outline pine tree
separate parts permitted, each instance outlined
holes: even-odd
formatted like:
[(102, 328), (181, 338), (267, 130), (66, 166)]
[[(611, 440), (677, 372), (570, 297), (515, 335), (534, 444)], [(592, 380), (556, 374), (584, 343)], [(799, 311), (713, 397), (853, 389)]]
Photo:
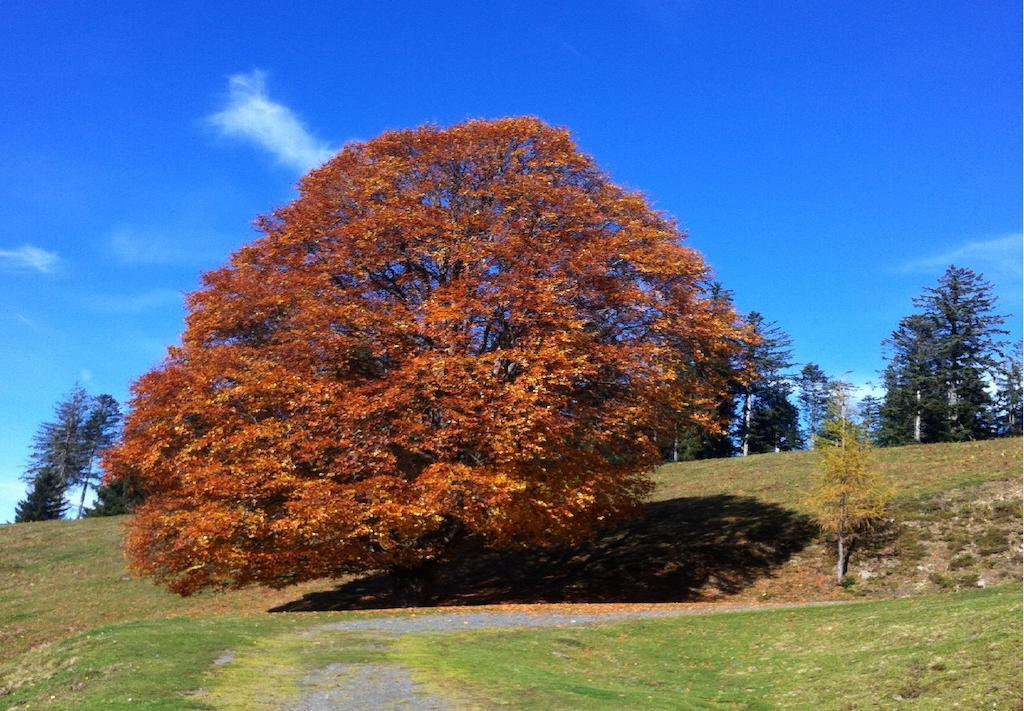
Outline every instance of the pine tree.
[(798, 409), (790, 402), (791, 388), (787, 382), (781, 380), (768, 384), (763, 384), (755, 389), (749, 429), (748, 446), (749, 453), (761, 453), (791, 451), (803, 447), (803, 440), (800, 432)]
[(912, 443), (944, 441), (945, 421), (942, 416), (942, 395), (936, 375), (934, 331), (928, 320), (920, 314), (903, 318), (897, 328), (883, 344), (887, 349), (889, 361), (882, 375), (886, 393), (880, 413), (881, 419), (879, 437), (884, 446), (895, 446)]
[(936, 376), (944, 392), (948, 439), (955, 441), (981, 439), (992, 436), (992, 423), (987, 416), (992, 403), (985, 381), (999, 366), (1001, 344), (995, 338), (1008, 332), (998, 327), (1005, 321), (1003, 317), (994, 313), (996, 300), (991, 284), (969, 269), (949, 266), (936, 287), (926, 289), (914, 302), (932, 326), (934, 337), (933, 355), (937, 369)]
[(825, 373), (817, 364), (808, 363), (801, 370), (795, 381), (799, 390), (798, 399), (803, 410), (807, 443), (811, 445), (815, 436), (819, 434), (820, 427), (827, 415), (827, 410), (830, 399), (831, 381)]
[(36, 472), (52, 468), (64, 492), (70, 486), (74, 486), (82, 479), (88, 454), (84, 439), (84, 428), (89, 415), (90, 398), (84, 389), (76, 384), (68, 395), (55, 408), (55, 422), (43, 422), (34, 438), (29, 470), (25, 478), (30, 481), (34, 480)]
[(887, 395), (881, 410), (880, 442), (889, 445), (923, 442), (959, 441), (991, 437), (995, 432), (991, 417), (992, 401), (985, 384), (993, 378), (1000, 356), (1000, 345), (995, 338), (1007, 332), (999, 327), (1004, 318), (994, 313), (996, 299), (988, 282), (971, 270), (950, 266), (935, 287), (929, 288), (912, 302), (921, 312), (904, 318), (885, 344), (888, 350), (889, 361), (883, 375)]
[(36, 472), (30, 483), (26, 498), (16, 504), (15, 517), (15, 523), (61, 519), (68, 508), (64, 498), (65, 489), (60, 474), (52, 468), (45, 468)]
[(792, 340), (775, 322), (766, 321), (758, 312), (750, 312), (745, 321), (757, 339), (747, 345), (741, 356), (744, 367), (752, 374), (749, 382), (740, 393), (740, 411), (737, 432), (742, 456), (758, 452), (789, 450), (799, 446), (798, 417), (796, 409), (789, 401), (791, 389), (784, 371), (792, 365)]

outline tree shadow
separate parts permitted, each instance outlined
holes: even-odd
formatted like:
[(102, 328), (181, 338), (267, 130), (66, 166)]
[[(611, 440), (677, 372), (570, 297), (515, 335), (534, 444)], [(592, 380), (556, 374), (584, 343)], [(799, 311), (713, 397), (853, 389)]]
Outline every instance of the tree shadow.
[[(554, 602), (665, 602), (690, 601), (739, 592), (805, 547), (818, 531), (809, 518), (786, 508), (747, 497), (718, 495), (675, 499), (648, 504), (641, 516), (619, 527), (602, 532), (592, 541), (570, 549), (539, 551), (494, 552), (479, 547), (462, 552), (456, 559), (439, 566), (431, 588), (428, 605), (464, 605)], [(314, 592), (275, 608), (271, 612), (370, 609), (406, 606), (410, 602), (395, 591), (400, 588), (391, 574), (379, 573), (348, 581), (328, 591)]]

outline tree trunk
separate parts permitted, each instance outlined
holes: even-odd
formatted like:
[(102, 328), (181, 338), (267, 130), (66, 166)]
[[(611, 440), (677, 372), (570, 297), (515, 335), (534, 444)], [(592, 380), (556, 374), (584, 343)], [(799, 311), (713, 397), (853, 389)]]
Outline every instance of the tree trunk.
[(84, 503), (89, 485), (89, 478), (87, 477), (83, 483), (82, 489), (82, 493), (80, 499), (78, 510), (76, 518), (81, 519), (83, 514), (84, 508)]
[(677, 430), (673, 440), (672, 457), (672, 462), (678, 462), (679, 460), (678, 455), (679, 439)]
[(847, 572), (850, 552), (848, 543), (844, 535), (841, 532), (838, 536), (838, 551), (836, 569), (836, 583), (841, 584)]
[(748, 456), (749, 450), (749, 435), (751, 416), (751, 396), (749, 391), (745, 394), (744, 403), (744, 426), (742, 442), (742, 456)]
[(437, 575), (437, 563), (433, 561), (425, 561), (416, 566), (394, 569), (391, 574), (393, 581), (393, 594), (396, 606), (401, 607), (416, 607), (428, 605), (434, 598), (434, 585)]
[(916, 399), (918, 404), (915, 412), (914, 431), (914, 438), (917, 443), (921, 443), (921, 417), (920, 406), (921, 394), (919, 388), (916, 392)]

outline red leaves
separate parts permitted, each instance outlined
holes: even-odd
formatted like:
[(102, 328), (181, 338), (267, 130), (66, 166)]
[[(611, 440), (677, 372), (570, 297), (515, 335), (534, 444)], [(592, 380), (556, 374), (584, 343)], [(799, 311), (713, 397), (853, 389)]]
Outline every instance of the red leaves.
[(704, 265), (696, 252), (680, 246), (678, 230), (637, 195), (621, 191), (575, 149), (567, 133), (530, 118), (388, 133), (347, 149), (302, 180), (299, 199), (259, 222), (266, 236), (235, 254), (228, 266), (204, 277), (205, 288), (191, 297), (183, 346), (137, 383), (123, 446), (109, 457), (115, 475), (136, 477), (151, 495), (133, 525), (128, 549), (136, 567), (180, 591), (258, 581), (278, 584), (442, 556), (455, 535), (476, 535), (497, 546), (557, 544), (587, 536), (599, 522), (627, 514), (646, 493), (645, 473), (657, 459), (656, 438), (682, 417), (708, 427), (727, 383), (713, 372), (696, 379), (693, 364), (729, 359), (738, 335), (732, 310), (709, 304), (703, 291)]

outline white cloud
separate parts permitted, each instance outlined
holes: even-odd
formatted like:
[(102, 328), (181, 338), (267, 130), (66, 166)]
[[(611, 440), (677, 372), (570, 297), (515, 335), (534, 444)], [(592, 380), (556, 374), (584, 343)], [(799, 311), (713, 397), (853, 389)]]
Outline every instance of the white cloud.
[(59, 260), (58, 254), (30, 245), (24, 245), (16, 249), (6, 250), (0, 249), (0, 264), (4, 264), (18, 268), (32, 269), (44, 273), (53, 272)]
[(985, 240), (970, 240), (960, 246), (942, 253), (911, 260), (903, 265), (902, 271), (909, 273), (936, 273), (953, 264), (963, 267), (967, 267), (987, 275), (995, 274), (1020, 278), (1022, 274), (1022, 234), (1016, 233)]
[(109, 242), (111, 250), (120, 262), (129, 265), (174, 264), (184, 261), (191, 261), (187, 251), (171, 244), (162, 236), (149, 231), (126, 228), (118, 228), (111, 234)]
[(182, 307), (184, 303), (184, 295), (178, 291), (167, 289), (157, 289), (135, 294), (111, 295), (96, 295), (83, 298), (83, 303), (94, 312), (106, 314), (138, 314), (152, 309), (167, 308), (173, 306)]
[(229, 77), (229, 101), (224, 109), (207, 118), (223, 135), (246, 140), (268, 151), (279, 162), (304, 172), (323, 163), (333, 155), (335, 149), (317, 139), (309, 132), (291, 109), (270, 99), (266, 89), (265, 72), (256, 70), (248, 74), (237, 74)]

